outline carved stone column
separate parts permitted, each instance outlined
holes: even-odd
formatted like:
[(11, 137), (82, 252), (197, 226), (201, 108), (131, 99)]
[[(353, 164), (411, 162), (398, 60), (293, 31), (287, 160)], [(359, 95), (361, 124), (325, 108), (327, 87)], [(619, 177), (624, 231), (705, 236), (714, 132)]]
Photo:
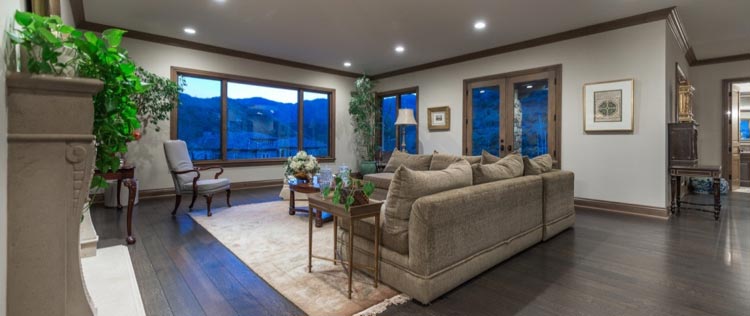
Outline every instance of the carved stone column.
[(17, 316), (35, 315), (56, 316), (90, 316), (95, 314), (87, 293), (82, 275), (79, 251), (79, 231), (82, 207), (92, 178), (95, 155), (94, 137), (92, 133), (94, 111), (91, 96), (101, 90), (103, 84), (97, 80), (10, 73), (7, 78), (8, 105), (8, 257), (7, 314)]

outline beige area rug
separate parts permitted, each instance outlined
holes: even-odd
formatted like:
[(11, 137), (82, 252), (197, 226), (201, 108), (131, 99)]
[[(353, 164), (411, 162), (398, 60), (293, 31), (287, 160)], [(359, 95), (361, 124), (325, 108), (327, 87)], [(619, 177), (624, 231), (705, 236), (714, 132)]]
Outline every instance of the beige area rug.
[[(288, 200), (215, 209), (212, 217), (206, 217), (205, 212), (194, 212), (190, 213), (194, 220), (207, 230), (269, 284), (309, 315), (351, 315), (361, 312), (361, 315), (374, 315), (384, 310), (386, 306), (406, 302), (409, 298), (382, 284), (374, 289), (372, 278), (356, 270), (353, 277), (353, 292), (351, 301), (347, 296), (347, 275), (341, 265), (335, 265), (327, 261), (313, 259), (312, 265), (313, 273), (307, 273), (308, 255), (308, 220), (306, 215), (288, 215)], [(319, 228), (313, 227), (313, 254), (329, 257), (333, 256), (333, 223), (329, 222)], [(298, 202), (298, 206), (305, 205), (308, 202)]]

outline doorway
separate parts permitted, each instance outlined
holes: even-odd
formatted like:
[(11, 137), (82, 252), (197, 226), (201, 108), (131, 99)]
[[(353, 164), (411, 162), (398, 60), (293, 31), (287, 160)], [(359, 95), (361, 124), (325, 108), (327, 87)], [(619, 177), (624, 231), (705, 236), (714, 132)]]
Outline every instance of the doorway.
[(723, 154), (724, 177), (729, 181), (732, 192), (739, 192), (750, 193), (750, 78), (742, 78), (740, 79), (729, 79), (723, 81), (723, 99), (724, 109), (723, 129), (725, 132), (723, 136), (723, 144), (725, 144)]
[(561, 98), (561, 65), (557, 65), (503, 74), (464, 80), (464, 116), (463, 133), (464, 155), (480, 155), (484, 149), (493, 155), (502, 156), (517, 151), (525, 156), (534, 157), (549, 153), (555, 161), (555, 166), (559, 168), (561, 152), (560, 144)]

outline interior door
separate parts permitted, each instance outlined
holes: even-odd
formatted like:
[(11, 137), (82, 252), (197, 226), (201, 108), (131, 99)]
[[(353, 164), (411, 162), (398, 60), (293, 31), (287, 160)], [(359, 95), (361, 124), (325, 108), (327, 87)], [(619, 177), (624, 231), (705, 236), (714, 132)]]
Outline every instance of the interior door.
[(464, 155), (481, 155), (483, 149), (494, 155), (502, 156), (506, 150), (505, 132), (503, 128), (505, 124), (503, 120), (507, 111), (504, 107), (503, 96), (505, 96), (505, 79), (498, 79), (471, 83), (468, 85), (466, 93), (468, 97), (468, 107), (465, 111), (466, 115), (466, 128), (465, 138), (466, 147), (464, 151)]
[(534, 157), (545, 154), (550, 154), (557, 161), (555, 147), (556, 136), (555, 119), (555, 100), (556, 96), (555, 71), (550, 71), (512, 77), (507, 80), (507, 91), (505, 104), (507, 104), (506, 125), (509, 129), (506, 136), (507, 145), (505, 153), (517, 151), (525, 156)]
[(732, 85), (730, 97), (731, 99), (731, 120), (730, 125), (731, 141), (731, 145), (729, 149), (731, 153), (731, 189), (735, 190), (740, 188), (740, 167), (740, 126), (739, 117), (740, 113), (739, 106), (739, 99), (740, 95), (739, 90), (735, 85)]

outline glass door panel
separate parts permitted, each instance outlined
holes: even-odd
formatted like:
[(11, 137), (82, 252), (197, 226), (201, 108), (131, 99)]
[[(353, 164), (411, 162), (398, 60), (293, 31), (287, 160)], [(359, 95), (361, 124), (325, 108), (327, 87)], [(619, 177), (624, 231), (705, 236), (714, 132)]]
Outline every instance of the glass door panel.
[(547, 79), (513, 83), (513, 110), (514, 114), (513, 123), (513, 147), (508, 149), (518, 151), (525, 156), (534, 157), (548, 153), (549, 108), (549, 88)]
[(469, 87), (469, 117), (467, 121), (469, 136), (467, 150), (467, 154), (472, 155), (480, 155), (484, 149), (494, 155), (499, 155), (502, 153), (501, 142), (501, 129), (503, 84), (499, 81), (484, 83), (478, 83)]

